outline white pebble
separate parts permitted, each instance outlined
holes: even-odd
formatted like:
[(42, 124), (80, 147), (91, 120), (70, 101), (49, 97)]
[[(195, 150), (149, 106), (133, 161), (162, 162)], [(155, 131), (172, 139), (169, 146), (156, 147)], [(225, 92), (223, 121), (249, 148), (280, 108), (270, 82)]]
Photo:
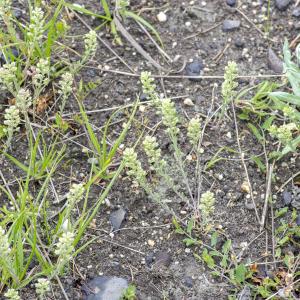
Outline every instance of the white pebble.
[(163, 12), (161, 12), (157, 14), (157, 18), (159, 22), (166, 22), (167, 20), (167, 15)]
[(189, 98), (187, 98), (184, 100), (184, 104), (187, 106), (194, 106), (194, 105), (193, 101)]

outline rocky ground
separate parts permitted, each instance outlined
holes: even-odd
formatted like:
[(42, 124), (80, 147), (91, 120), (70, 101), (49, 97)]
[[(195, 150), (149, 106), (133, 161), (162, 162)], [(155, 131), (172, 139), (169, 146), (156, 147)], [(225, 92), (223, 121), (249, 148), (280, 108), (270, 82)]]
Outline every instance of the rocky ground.
[[(113, 38), (107, 29), (100, 31), (100, 37), (121, 57), (118, 58), (101, 43), (94, 61), (83, 72), (83, 77), (86, 82), (101, 80), (101, 84), (85, 99), (85, 107), (87, 111), (103, 110), (89, 115), (92, 123), (98, 126), (103, 124), (111, 114), (110, 108), (130, 104), (142, 93), (139, 77), (140, 71), (147, 70), (157, 76), (157, 85), (160, 92), (175, 99), (178, 111), (184, 116), (206, 115), (211, 105), (212, 90), (215, 89), (215, 110), (221, 102), (220, 89), (224, 68), (230, 60), (238, 63), (240, 88), (253, 85), (265, 80), (279, 80), (282, 72), (282, 47), (285, 38), (296, 47), (300, 25), (300, 8), (295, 1), (286, 0), (266, 1), (251, 1), (219, 0), (203, 1), (155, 0), (145, 1), (131, 0), (130, 9), (139, 13), (157, 29), (164, 44), (164, 50), (171, 59), (164, 58), (133, 20), (127, 19), (123, 25), (163, 69), (159, 71), (123, 37), (124, 46), (113, 45)], [(132, 188), (130, 180), (123, 174), (107, 198), (87, 235), (86, 240), (97, 237), (96, 241), (76, 257), (69, 276), (63, 278), (64, 287), (70, 299), (117, 300), (119, 288), (131, 283), (137, 287), (137, 299), (146, 300), (166, 299), (183, 300), (227, 299), (232, 292), (228, 282), (217, 280), (211, 276), (210, 271), (193, 256), (198, 249), (185, 247), (181, 236), (175, 233), (171, 218), (161, 207), (150, 201), (143, 192)], [(215, 165), (208, 173), (205, 188), (213, 187), (216, 197), (215, 223), (232, 242), (234, 252), (239, 253), (242, 249), (243, 262), (264, 262), (271, 251), (270, 222), (267, 222), (267, 229), (261, 233), (253, 208), (249, 203), (247, 191), (242, 187), (245, 180), (244, 169), (238, 154), (225, 152), (223, 160)], [(273, 189), (276, 200), (275, 208), (293, 205), (299, 210), (299, 183), (291, 181), (284, 187), (284, 193), (278, 188), (299, 171), (299, 155), (289, 156), (276, 167), (277, 182)], [(265, 176), (249, 158), (255, 154), (261, 154), (262, 150), (243, 122), (239, 122), (241, 148), (246, 154), (245, 160), (260, 214), (263, 206), (266, 183)], [(235, 132), (235, 125), (230, 116), (222, 125), (210, 124), (205, 135), (203, 161), (207, 161), (222, 147), (238, 148)], [(82, 178), (89, 174), (82, 148), (72, 145), (68, 158), (72, 161), (74, 170), (73, 177)], [(141, 123), (151, 127), (157, 123), (157, 118), (147, 105), (141, 105), (136, 117)], [(138, 121), (132, 126), (125, 145), (132, 145), (141, 131)], [(72, 34), (83, 34), (88, 28), (75, 17), (71, 25)], [(101, 12), (99, 1), (76, 1), (90, 10)], [(180, 217), (186, 216), (187, 212), (184, 205), (172, 197), (173, 204)], [(170, 154), (169, 146), (165, 141), (162, 131), (158, 129), (157, 134), (161, 141), (164, 154)], [(100, 24), (98, 20), (82, 15), (82, 19), (92, 28)], [(67, 105), (67, 112), (78, 112), (77, 104), (70, 101)], [(120, 131), (121, 124), (116, 124), (111, 135), (112, 140)], [(81, 43), (71, 42), (70, 46), (77, 50), (81, 48)], [(263, 265), (263, 272), (272, 272), (272, 265)], [(295, 244), (289, 251), (299, 254), (299, 247)], [(55, 292), (54, 299), (63, 299), (59, 289)], [(199, 81), (188, 77), (199, 75), (207, 76)], [(95, 296), (90, 290), (103, 290)], [(27, 299), (34, 299), (28, 289)], [(100, 190), (94, 190), (95, 197)], [(183, 136), (182, 143), (184, 149), (185, 141)], [(122, 121), (123, 114), (117, 117)], [(141, 101), (148, 100), (141, 96)], [(110, 289), (115, 292), (109, 294)]]

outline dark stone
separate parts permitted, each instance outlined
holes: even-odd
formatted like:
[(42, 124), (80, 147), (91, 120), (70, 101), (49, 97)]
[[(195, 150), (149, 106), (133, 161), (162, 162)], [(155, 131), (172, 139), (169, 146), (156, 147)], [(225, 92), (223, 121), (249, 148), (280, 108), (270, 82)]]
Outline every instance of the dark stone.
[(274, 72), (278, 74), (282, 74), (283, 70), (283, 63), (282, 61), (271, 48), (269, 48), (268, 53), (268, 65), (270, 69), (274, 71)]
[(283, 11), (287, 9), (291, 1), (292, 0), (275, 0), (275, 4), (277, 8), (278, 9), (282, 11)]
[(148, 98), (147, 94), (143, 93), (142, 93), (139, 98), (141, 102), (149, 100), (148, 99)]
[(292, 200), (292, 194), (290, 192), (286, 191), (284, 191), (282, 195), (284, 197), (282, 198), (284, 206), (289, 206), (291, 204)]
[(113, 228), (113, 231), (118, 230), (119, 230), (124, 219), (126, 215), (126, 210), (122, 208), (120, 208), (117, 210), (112, 212), (109, 219), (111, 224)]
[(150, 268), (154, 261), (155, 257), (154, 253), (152, 252), (150, 252), (145, 258), (145, 262), (147, 266), (148, 267)]
[(300, 226), (300, 215), (299, 213), (296, 219), (296, 225)]
[(183, 279), (183, 284), (189, 288), (193, 287), (193, 279), (189, 276), (185, 276)]
[(222, 27), (222, 30), (225, 32), (227, 32), (235, 30), (239, 28), (241, 23), (239, 20), (224, 20)]
[(88, 300), (119, 300), (128, 286), (128, 281), (122, 278), (107, 276), (100, 276), (95, 278), (90, 281), (85, 285), (83, 285), (82, 290), (85, 296), (83, 299)]
[(236, 4), (236, 0), (226, 0), (226, 4), (232, 7), (234, 7)]
[(297, 17), (297, 18), (300, 17), (300, 7), (295, 7), (297, 8), (294, 8), (292, 12), (292, 16)]
[(234, 42), (235, 46), (238, 48), (244, 48), (245, 43), (243, 39), (239, 38), (237, 38)]
[(18, 9), (19, 10), (14, 10), (13, 12), (13, 16), (17, 19), (20, 19), (22, 16), (22, 11)]
[[(186, 66), (186, 75), (189, 76), (199, 76), (203, 75), (203, 72), (204, 66), (202, 62), (198, 60), (196, 60)], [(198, 81), (201, 79), (194, 78), (190, 78), (191, 81)]]

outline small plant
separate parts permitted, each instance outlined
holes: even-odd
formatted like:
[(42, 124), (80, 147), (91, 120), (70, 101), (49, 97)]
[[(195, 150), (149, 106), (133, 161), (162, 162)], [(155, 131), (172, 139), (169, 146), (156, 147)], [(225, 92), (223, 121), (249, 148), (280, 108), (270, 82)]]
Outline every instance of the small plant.
[(44, 278), (39, 278), (35, 284), (36, 295), (37, 294), (39, 298), (39, 299), (43, 299), (50, 290), (50, 281), (48, 279)]
[[(173, 154), (173, 158), (163, 156), (156, 137), (150, 136), (146, 136), (142, 144), (147, 158), (150, 171), (154, 171), (157, 176), (162, 180), (165, 185), (183, 201), (184, 201), (189, 208), (194, 210), (195, 218), (197, 219), (201, 218), (203, 226), (212, 221), (209, 217), (213, 211), (213, 206), (214, 198), (209, 192), (200, 194), (198, 198), (193, 195), (192, 188), (194, 183), (190, 182), (186, 169), (183, 150), (179, 147), (178, 136), (180, 132), (179, 125), (181, 121), (176, 109), (174, 102), (169, 99), (160, 99), (155, 89), (154, 81), (148, 72), (141, 73), (141, 81), (143, 88), (143, 92), (147, 94), (157, 112), (161, 117), (162, 122), (165, 127), (165, 132), (172, 145)], [(123, 154), (123, 158), (124, 164), (127, 170), (127, 175), (131, 177), (142, 189), (144, 189), (151, 199), (160, 204), (176, 218), (176, 214), (165, 200), (165, 196), (161, 194), (149, 180), (144, 167), (139, 159), (137, 154), (133, 148), (126, 148)], [(201, 145), (198, 144), (202, 132), (200, 118), (194, 118), (189, 121), (186, 134), (190, 142), (192, 150), (199, 154)], [(169, 170), (168, 165), (176, 166), (176, 171), (180, 175), (185, 188), (178, 184)], [(197, 185), (197, 190), (200, 188)]]
[(225, 68), (224, 79), (224, 81), (222, 85), (222, 93), (223, 101), (221, 109), (220, 118), (223, 118), (225, 113), (227, 110), (228, 106), (235, 98), (237, 94), (236, 89), (238, 86), (238, 82), (236, 81), (238, 74), (237, 64), (235, 62), (231, 61), (232, 62), (228, 62), (228, 64)]
[(136, 296), (136, 289), (135, 285), (131, 284), (130, 284), (126, 290), (124, 292), (122, 300), (133, 300), (137, 299)]

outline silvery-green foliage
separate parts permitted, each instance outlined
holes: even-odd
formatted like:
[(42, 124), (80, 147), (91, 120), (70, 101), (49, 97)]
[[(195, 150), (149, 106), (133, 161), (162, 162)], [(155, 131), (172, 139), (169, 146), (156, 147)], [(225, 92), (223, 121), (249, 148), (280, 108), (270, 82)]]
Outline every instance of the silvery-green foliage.
[(45, 23), (44, 17), (44, 13), (40, 7), (35, 7), (32, 11), (30, 19), (30, 23), (28, 27), (27, 36), (30, 42), (33, 44), (38, 43), (36, 44), (41, 44), (43, 36), (44, 25)]
[(8, 300), (21, 300), (21, 299), (17, 290), (13, 289), (8, 289), (6, 293), (4, 295), (7, 299)]
[(201, 212), (203, 219), (204, 223), (207, 223), (210, 219), (211, 216), (214, 211), (215, 198), (213, 193), (209, 191), (208, 191), (204, 193), (203, 193), (200, 199), (200, 204), (199, 208)]
[(39, 278), (35, 284), (35, 290), (37, 294), (40, 298), (43, 298), (46, 294), (46, 293), (50, 291), (50, 281), (48, 279), (44, 278)]

